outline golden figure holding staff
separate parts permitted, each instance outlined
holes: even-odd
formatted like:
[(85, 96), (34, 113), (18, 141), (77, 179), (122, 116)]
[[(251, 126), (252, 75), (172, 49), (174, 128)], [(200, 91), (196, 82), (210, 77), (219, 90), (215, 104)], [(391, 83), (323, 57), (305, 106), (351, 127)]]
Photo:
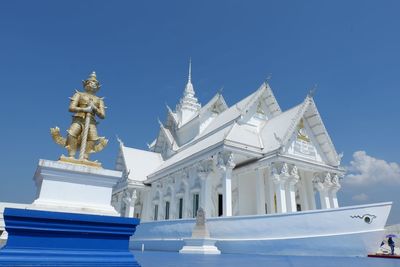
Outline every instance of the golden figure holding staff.
[[(108, 140), (103, 137), (98, 137), (97, 132), (97, 127), (96, 116), (101, 119), (105, 119), (105, 108), (103, 99), (95, 95), (100, 88), (95, 72), (92, 72), (87, 80), (82, 81), (85, 92), (81, 92), (77, 91), (71, 98), (69, 109), (70, 112), (74, 113), (71, 126), (67, 131), (68, 135), (67, 138), (62, 137), (60, 133), (60, 129), (57, 127), (50, 129), (53, 138), (56, 143), (64, 147), (68, 150), (68, 157), (61, 156), (60, 160), (75, 163), (88, 165), (98, 167), (102, 165), (96, 161), (89, 161), (89, 154), (101, 151), (107, 144)], [(80, 152), (79, 159), (75, 159), (75, 155), (79, 148)]]

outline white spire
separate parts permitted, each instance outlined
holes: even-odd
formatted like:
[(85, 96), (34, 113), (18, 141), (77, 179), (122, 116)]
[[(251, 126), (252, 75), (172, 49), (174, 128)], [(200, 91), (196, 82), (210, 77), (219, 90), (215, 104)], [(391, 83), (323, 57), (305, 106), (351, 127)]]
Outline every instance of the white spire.
[(190, 57), (189, 64), (189, 70), (188, 79), (188, 83), (191, 83), (191, 62), (192, 64), (191, 59)]
[(190, 57), (189, 63), (188, 80), (188, 81), (185, 88), (184, 93), (184, 97), (188, 96), (189, 94), (189, 97), (194, 98), (194, 96), (195, 94), (193, 85), (191, 81), (191, 74), (192, 70), (191, 63), (191, 59)]
[(193, 85), (191, 81), (192, 79), (192, 64), (191, 57), (189, 61), (188, 80), (184, 90), (183, 96), (180, 100), (179, 104), (177, 106), (176, 110), (179, 116), (180, 125), (184, 124), (195, 115), (201, 107), (201, 104), (200, 104), (195, 96), (195, 93)]

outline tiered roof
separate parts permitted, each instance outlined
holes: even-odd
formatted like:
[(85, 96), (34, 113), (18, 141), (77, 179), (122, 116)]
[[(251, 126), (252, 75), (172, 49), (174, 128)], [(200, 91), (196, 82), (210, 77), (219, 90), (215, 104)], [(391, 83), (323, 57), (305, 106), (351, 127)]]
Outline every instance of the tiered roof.
[[(125, 160), (125, 168), (131, 170), (129, 178), (145, 180), (144, 174), (149, 180), (189, 164), (195, 160), (215, 154), (215, 151), (224, 147), (246, 154), (258, 159), (287, 147), (301, 120), (306, 124), (312, 136), (316, 146), (321, 150), (324, 158), (324, 164), (335, 167), (340, 164), (340, 159), (322, 121), (312, 96), (307, 96), (302, 103), (286, 111), (282, 112), (270, 87), (267, 83), (263, 83), (254, 93), (228, 108), (222, 95), (218, 93), (205, 105), (197, 110), (189, 121), (183, 124), (176, 112), (167, 107), (168, 112), (166, 124), (160, 123), (160, 132), (157, 138), (150, 146), (151, 152), (133, 149), (122, 146), (121, 151), (122, 156)], [(185, 142), (180, 141), (183, 134), (186, 134)], [(193, 86), (188, 89), (194, 96), (194, 90)], [(189, 81), (191, 85), (191, 77), (189, 73)], [(167, 148), (169, 152), (162, 151)]]

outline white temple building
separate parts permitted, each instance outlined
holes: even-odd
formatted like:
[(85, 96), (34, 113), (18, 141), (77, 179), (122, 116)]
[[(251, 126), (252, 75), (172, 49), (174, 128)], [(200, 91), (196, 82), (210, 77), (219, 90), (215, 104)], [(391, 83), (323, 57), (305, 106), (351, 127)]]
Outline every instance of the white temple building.
[(286, 111), (282, 111), (268, 83), (264, 83), (253, 93), (237, 103), (229, 107), (219, 92), (208, 103), (202, 106), (196, 97), (194, 87), (191, 80), (191, 65), (188, 80), (181, 99), (174, 110), (168, 107), (166, 121), (160, 124), (160, 129), (157, 137), (149, 146), (148, 151), (127, 147), (121, 140), (116, 169), (123, 172), (125, 178), (114, 188), (112, 204), (123, 216), (138, 217), (145, 221), (176, 219), (195, 217), (198, 209), (202, 206), (207, 217), (269, 214), (302, 211), (307, 210), (337, 208), (338, 202), (336, 194), (340, 187), (339, 179), (344, 172), (340, 165), (341, 156), (337, 153), (320, 116), (313, 98), (309, 95), (298, 105)]

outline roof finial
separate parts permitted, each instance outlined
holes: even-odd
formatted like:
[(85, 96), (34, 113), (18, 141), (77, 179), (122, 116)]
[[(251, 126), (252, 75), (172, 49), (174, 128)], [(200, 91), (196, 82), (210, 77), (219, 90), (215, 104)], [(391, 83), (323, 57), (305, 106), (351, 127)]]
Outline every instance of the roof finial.
[(191, 83), (191, 65), (192, 63), (191, 58), (190, 56), (189, 62), (189, 66), (188, 79), (188, 83)]
[(116, 135), (117, 140), (120, 145), (120, 146), (124, 146), (124, 144), (122, 140), (120, 139), (118, 135)]
[(310, 90), (307, 95), (308, 97), (312, 98), (313, 97), (315, 93), (317, 88), (317, 84), (314, 84), (314, 85)]
[(160, 119), (158, 117), (157, 119), (159, 124), (161, 128), (164, 128), (164, 126)]

